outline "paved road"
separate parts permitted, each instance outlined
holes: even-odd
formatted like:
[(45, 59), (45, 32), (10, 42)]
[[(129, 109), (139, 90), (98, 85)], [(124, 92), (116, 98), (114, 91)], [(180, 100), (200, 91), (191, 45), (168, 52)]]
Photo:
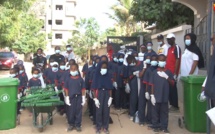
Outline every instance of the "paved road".
[[(137, 124), (136, 124), (129, 120), (128, 116), (127, 114), (123, 114), (119, 116), (118, 117), (119, 112), (116, 112), (112, 107), (111, 109), (111, 116), (114, 122), (114, 123), (110, 125), (110, 133), (113, 134), (153, 134), (155, 133), (150, 130), (149, 130), (147, 126), (141, 127)], [(33, 127), (32, 122), (32, 116), (30, 116), (30, 113), (26, 110), (22, 112), (21, 117), (21, 125), (17, 126), (15, 129), (3, 131), (0, 131), (0, 134), (35, 134), (39, 133), (37, 129)], [(66, 132), (67, 125), (65, 117), (64, 117), (57, 114), (54, 117), (54, 124), (51, 126), (49, 125), (48, 124), (43, 133), (48, 134), (65, 134), (69, 132)], [(180, 113), (170, 113), (169, 116), (169, 131), (173, 134), (193, 134), (184, 129), (182, 129), (178, 127), (178, 118), (182, 116), (182, 114)], [(85, 112), (86, 110), (86, 105), (83, 111), (83, 122), (82, 127), (83, 125), (83, 131), (80, 133), (87, 134), (94, 134), (95, 130), (93, 125), (88, 116)], [(31, 63), (25, 63), (26, 69), (26, 73), (27, 71), (30, 78), (31, 66), (32, 66)], [(4, 71), (0, 71), (0, 77), (6, 77), (8, 73), (8, 71), (2, 70)], [(72, 133), (76, 134), (77, 132), (76, 131), (72, 131)], [(180, 105), (181, 109), (181, 111), (183, 111), (182, 109), (183, 105)]]

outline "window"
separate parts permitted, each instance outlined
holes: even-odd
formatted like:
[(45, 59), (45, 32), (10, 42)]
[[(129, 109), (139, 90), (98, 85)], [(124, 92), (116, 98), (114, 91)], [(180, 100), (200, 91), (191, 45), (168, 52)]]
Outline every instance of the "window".
[(62, 34), (55, 34), (55, 39), (62, 39)]
[(63, 21), (61, 20), (57, 20), (55, 21), (56, 25), (62, 25)]
[(56, 5), (56, 10), (63, 10), (63, 6), (61, 5)]
[(48, 20), (48, 24), (51, 25), (52, 25), (52, 20)]

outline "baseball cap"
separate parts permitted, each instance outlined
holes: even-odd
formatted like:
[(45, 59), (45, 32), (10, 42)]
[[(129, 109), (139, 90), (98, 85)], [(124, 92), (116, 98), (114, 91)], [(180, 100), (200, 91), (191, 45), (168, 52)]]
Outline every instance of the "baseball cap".
[(175, 38), (175, 35), (172, 33), (171, 33), (167, 35), (167, 39), (174, 38)]
[(157, 37), (158, 40), (163, 39), (164, 39), (164, 36), (161, 34), (160, 33)]

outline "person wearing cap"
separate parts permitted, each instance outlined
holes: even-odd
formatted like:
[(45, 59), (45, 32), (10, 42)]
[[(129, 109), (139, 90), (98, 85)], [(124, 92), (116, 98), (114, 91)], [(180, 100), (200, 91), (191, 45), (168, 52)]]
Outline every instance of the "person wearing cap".
[(58, 77), (59, 64), (55, 61), (53, 62), (52, 63), (51, 69), (50, 67), (46, 72), (45, 74), (44, 72), (44, 76), (46, 84), (55, 84), (57, 87), (58, 81), (56, 81), (57, 75)]
[[(168, 50), (166, 62), (166, 64), (165, 68), (171, 71), (172, 74), (174, 74), (174, 78), (176, 82), (178, 76), (179, 74), (180, 67), (181, 55), (181, 50), (179, 46), (175, 43), (175, 35), (172, 33), (171, 33), (167, 35), (167, 41), (170, 46)], [(175, 82), (173, 86), (170, 86), (169, 101), (171, 106), (169, 110), (171, 111), (175, 111), (179, 110), (178, 101), (178, 100), (177, 83)]]
[(66, 48), (67, 51), (65, 52), (64, 56), (66, 59), (66, 61), (68, 61), (72, 59), (76, 59), (75, 58), (72, 46), (71, 45), (67, 45)]
[(161, 34), (157, 36), (158, 50), (158, 54), (157, 52), (158, 55), (163, 54), (166, 56), (167, 56), (168, 50), (169, 49), (169, 45), (164, 43), (164, 36)]
[(50, 58), (50, 59), (54, 59), (59, 65), (61, 61), (65, 61), (65, 57), (64, 56), (60, 54), (61, 50), (59, 46), (56, 46), (55, 49), (55, 54), (51, 55)]

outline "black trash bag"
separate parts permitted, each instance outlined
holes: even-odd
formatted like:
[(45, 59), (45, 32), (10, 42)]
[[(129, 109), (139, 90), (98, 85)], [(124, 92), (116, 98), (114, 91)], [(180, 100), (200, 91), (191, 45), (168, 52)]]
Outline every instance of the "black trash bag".
[(208, 72), (207, 81), (205, 87), (205, 94), (208, 98), (213, 99), (215, 99), (215, 49), (213, 49), (213, 54), (210, 61), (209, 71)]

